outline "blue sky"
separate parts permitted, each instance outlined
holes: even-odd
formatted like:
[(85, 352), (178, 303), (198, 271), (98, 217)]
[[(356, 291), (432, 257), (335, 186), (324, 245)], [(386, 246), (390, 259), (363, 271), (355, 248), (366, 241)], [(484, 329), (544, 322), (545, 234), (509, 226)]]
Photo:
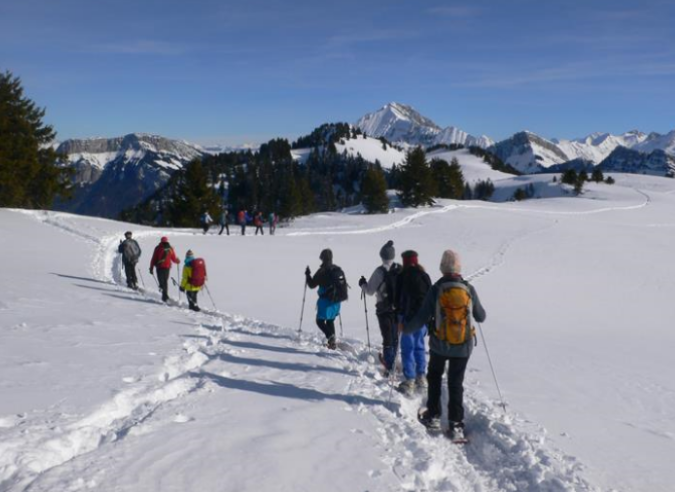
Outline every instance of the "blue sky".
[(59, 139), (147, 132), (196, 141), (232, 144), (263, 141), (276, 136), (294, 138), (327, 121), (353, 121), (391, 101), (409, 104), (442, 126), (455, 125), (472, 134), (485, 134), (499, 140), (525, 128), (547, 137), (576, 138), (598, 130), (618, 133), (635, 128), (663, 133), (675, 129), (675, 1), (590, 0), (575, 2), (568, 0), (451, 1), (433, 0), (340, 1), (246, 0), (152, 0), (1, 0), (0, 5), (0, 70), (9, 70), (22, 78), (27, 94), (47, 110), (47, 121), (55, 126)]

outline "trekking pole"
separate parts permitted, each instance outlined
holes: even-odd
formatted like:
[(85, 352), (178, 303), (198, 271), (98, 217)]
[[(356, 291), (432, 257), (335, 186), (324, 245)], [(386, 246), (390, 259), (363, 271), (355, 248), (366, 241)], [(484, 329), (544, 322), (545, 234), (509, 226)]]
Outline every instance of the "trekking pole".
[(304, 288), (302, 303), (300, 318), (300, 320), (298, 332), (301, 333), (302, 331), (302, 326), (304, 314), (305, 301), (306, 297), (307, 287), (307, 281), (305, 281)]
[(339, 320), (340, 328), (341, 338), (344, 338), (343, 326), (342, 321), (341, 314), (339, 314)]
[(368, 314), (367, 307), (365, 291), (362, 290), (362, 292), (361, 296), (364, 302), (364, 306), (366, 325), (367, 334), (368, 348), (369, 353), (371, 353), (372, 352), (370, 339), (369, 332)]
[(207, 284), (205, 283), (204, 282), (204, 286), (211, 301), (214, 308), (214, 310), (218, 311), (214, 301)]
[(151, 272), (151, 274), (156, 283), (157, 287), (160, 288), (159, 282), (158, 281), (154, 273), (155, 272)]
[[(180, 268), (179, 264), (176, 264), (177, 273), (177, 277), (180, 281), (181, 278), (180, 273)], [(179, 289), (178, 294), (178, 303), (180, 304), (181, 295), (180, 284), (178, 284)]]
[(486, 343), (481, 324), (478, 323), (479, 330), (481, 337), (487, 356), (492, 374), (498, 393), (501, 402), (501, 406), (506, 414), (506, 408), (499, 385), (494, 368), (492, 363), (487, 344)]
[(143, 278), (142, 272), (140, 268), (137, 268), (139, 275), (140, 276), (143, 287), (145, 290), (144, 276)]
[(388, 399), (387, 406), (390, 406), (393, 392), (395, 376), (396, 364), (396, 360), (400, 352), (401, 332), (397, 329), (397, 340), (396, 353), (390, 372), (389, 377), (389, 381), (390, 387)]

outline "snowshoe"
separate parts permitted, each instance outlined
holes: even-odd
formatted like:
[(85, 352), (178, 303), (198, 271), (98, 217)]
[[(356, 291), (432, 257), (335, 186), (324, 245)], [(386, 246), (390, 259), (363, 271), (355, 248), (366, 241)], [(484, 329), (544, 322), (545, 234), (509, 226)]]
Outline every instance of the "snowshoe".
[(430, 434), (437, 435), (442, 432), (441, 424), (441, 420), (440, 416), (431, 416), (429, 410), (423, 407), (419, 409), (418, 414), (418, 420), (421, 424), (425, 426), (427, 430)]
[(408, 397), (413, 397), (416, 387), (414, 379), (407, 379), (398, 384), (397, 390), (405, 396)]
[(450, 422), (449, 428), (446, 432), (446, 436), (455, 444), (467, 444), (469, 441), (465, 435), (464, 430), (464, 424), (461, 422)]

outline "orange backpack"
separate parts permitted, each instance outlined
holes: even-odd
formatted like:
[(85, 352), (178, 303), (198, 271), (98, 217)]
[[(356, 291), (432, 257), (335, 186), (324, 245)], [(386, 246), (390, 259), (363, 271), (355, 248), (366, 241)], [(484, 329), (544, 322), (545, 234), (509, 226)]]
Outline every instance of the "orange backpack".
[(475, 328), (471, 325), (472, 305), (472, 301), (469, 288), (466, 283), (459, 281), (448, 281), (439, 285), (438, 296), (436, 306), (436, 329), (435, 334), (438, 339), (452, 345), (461, 345), (472, 339), (475, 335)]

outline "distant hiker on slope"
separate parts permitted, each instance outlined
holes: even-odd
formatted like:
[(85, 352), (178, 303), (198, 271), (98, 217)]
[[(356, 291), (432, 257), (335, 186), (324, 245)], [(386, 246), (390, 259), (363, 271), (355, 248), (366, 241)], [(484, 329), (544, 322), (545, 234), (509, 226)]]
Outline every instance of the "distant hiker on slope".
[(125, 240), (120, 242), (118, 249), (118, 252), (122, 254), (122, 259), (128, 287), (137, 290), (138, 288), (138, 283), (136, 271), (136, 265), (142, 253), (140, 246), (132, 237), (132, 232), (128, 230), (125, 234)]
[[(396, 305), (399, 324), (410, 321), (420, 309), (427, 293), (431, 286), (431, 281), (429, 276), (418, 262), (418, 254), (411, 249), (402, 253), (403, 268), (397, 279), (396, 292)], [(409, 334), (402, 334), (400, 341), (401, 358), (405, 380), (399, 385), (399, 391), (407, 395), (411, 395), (415, 389), (420, 390), (426, 390), (428, 385), (426, 375), (427, 365), (425, 343), (425, 338), (427, 334), (427, 328), (426, 324), (419, 329)]]
[(270, 235), (274, 235), (276, 230), (276, 228), (278, 221), (278, 216), (273, 212), (272, 211), (269, 215), (268, 219), (269, 223), (269, 233)]
[(222, 235), (223, 230), (226, 230), (228, 236), (230, 235), (229, 226), (229, 213), (227, 209), (223, 209), (223, 210), (220, 215), (219, 223), (221, 227), (219, 234), (220, 235)]
[(340, 267), (333, 264), (333, 255), (331, 249), (324, 249), (320, 254), (321, 266), (312, 277), (309, 266), (306, 268), (305, 273), (307, 286), (312, 289), (318, 286), (318, 296), (316, 321), (317, 325), (327, 338), (327, 347), (331, 349), (337, 349), (334, 320), (340, 313), (341, 302), (347, 300), (347, 284), (344, 273)]
[(251, 219), (250, 215), (249, 215), (247, 210), (242, 209), (238, 212), (237, 221), (241, 227), (241, 235), (244, 236), (246, 235), (246, 226), (247, 224)]
[(454, 439), (462, 439), (464, 432), (463, 381), (468, 361), (474, 345), (475, 330), (472, 325), (471, 316), (479, 323), (485, 321), (486, 313), (473, 286), (462, 278), (460, 258), (457, 253), (447, 249), (442, 256), (440, 267), (443, 276), (429, 289), (420, 309), (412, 320), (405, 322), (402, 326), (404, 333), (413, 333), (426, 324), (430, 318), (435, 317), (435, 325), (431, 331), (429, 346), (430, 350), (430, 358), (427, 376), (428, 382), (428, 392), (427, 409), (419, 415), (420, 421), (430, 429), (437, 430), (441, 428), (441, 387), (446, 361), (448, 365), (448, 408), (449, 436)]
[(172, 263), (179, 264), (179, 261), (174, 250), (169, 243), (167, 237), (162, 237), (160, 243), (155, 249), (151, 261), (150, 270), (150, 274), (153, 275), (153, 269), (157, 267), (157, 277), (161, 292), (162, 292), (162, 301), (166, 303), (169, 299), (168, 292), (168, 280), (170, 276), (170, 270), (172, 266)]
[(208, 231), (213, 222), (213, 220), (208, 211), (204, 211), (204, 212), (201, 217), (201, 222), (203, 229), (205, 235)]
[(257, 235), (259, 231), (262, 235), (264, 235), (263, 224), (263, 219), (262, 212), (257, 212), (253, 220), (256, 228), (255, 231), (255, 235)]
[(180, 292), (185, 292), (188, 300), (190, 310), (196, 311), (200, 311), (197, 301), (197, 296), (207, 279), (206, 269), (204, 260), (200, 258), (195, 258), (192, 251), (188, 250), (186, 254), (180, 288)]
[(376, 313), (383, 341), (383, 350), (379, 357), (387, 374), (393, 370), (397, 351), (398, 337), (395, 309), (395, 292), (396, 278), (401, 270), (401, 265), (394, 263), (395, 251), (393, 241), (388, 241), (380, 250), (380, 257), (383, 263), (375, 269), (367, 281), (363, 275), (359, 281), (359, 285), (367, 295), (376, 295)]

